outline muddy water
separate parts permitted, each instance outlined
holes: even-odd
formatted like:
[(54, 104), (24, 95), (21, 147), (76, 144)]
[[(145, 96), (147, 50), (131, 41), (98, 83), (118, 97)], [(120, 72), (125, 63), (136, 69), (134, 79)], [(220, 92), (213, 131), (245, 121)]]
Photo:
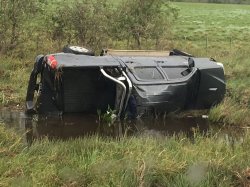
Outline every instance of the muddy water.
[(51, 139), (57, 138), (64, 139), (79, 137), (94, 134), (98, 134), (106, 136), (117, 136), (124, 135), (125, 132), (128, 135), (139, 135), (162, 136), (175, 134), (180, 133), (184, 133), (188, 135), (188, 136), (192, 136), (194, 128), (202, 132), (206, 132), (209, 128), (209, 125), (207, 119), (191, 117), (179, 118), (171, 117), (154, 119), (150, 118), (144, 119), (139, 119), (135, 121), (128, 121), (125, 123), (105, 124), (101, 124), (98, 119), (98, 115), (66, 114), (62, 116), (54, 115), (45, 116), (41, 115), (27, 115), (23, 112), (18, 111), (0, 110), (0, 122), (2, 121), (9, 128), (13, 128), (19, 133), (25, 135), (28, 142), (32, 141), (34, 138), (38, 138), (47, 137)]
[(14, 111), (4, 110), (0, 110), (0, 122), (2, 122), (9, 128), (14, 128), (17, 132), (21, 133), (25, 133), (25, 119), (29, 118), (22, 112)]

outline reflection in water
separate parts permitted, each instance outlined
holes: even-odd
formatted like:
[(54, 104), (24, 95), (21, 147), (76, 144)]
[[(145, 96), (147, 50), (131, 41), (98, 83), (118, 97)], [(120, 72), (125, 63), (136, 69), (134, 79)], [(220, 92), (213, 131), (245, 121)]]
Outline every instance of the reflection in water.
[[(27, 115), (23, 112), (0, 110), (0, 122), (2, 121), (7, 127), (15, 129), (18, 133), (25, 134), (26, 132), (26, 140), (29, 144), (35, 139), (46, 137), (50, 139), (65, 139), (79, 137), (96, 134), (103, 136), (116, 137), (125, 135), (146, 136), (151, 136), (156, 137), (176, 134), (181, 133), (186, 135), (192, 139), (193, 133), (198, 131), (205, 134), (209, 128), (208, 120), (203, 118), (191, 117), (179, 118), (175, 117), (152, 119), (154, 118), (138, 119), (135, 121), (128, 121), (121, 123), (121, 122), (110, 125), (106, 124), (100, 124), (97, 115), (69, 114), (65, 114), (61, 116), (55, 115)], [(231, 136), (230, 131), (222, 133), (223, 139), (227, 141), (234, 141), (237, 136), (235, 135)]]
[(20, 130), (24, 130), (25, 128), (25, 120), (24, 120), (27, 116), (22, 112), (14, 111), (4, 110), (0, 110), (0, 122), (4, 122), (7, 126), (9, 128), (13, 128), (19, 131)]
[(65, 139), (73, 137), (78, 137), (80, 136), (92, 134), (97, 131), (98, 126), (98, 122), (96, 116), (92, 116), (90, 115), (83, 117), (79, 115), (74, 114), (74, 115), (52, 116), (34, 115), (32, 119), (33, 120), (26, 120), (26, 128), (31, 128), (33, 132), (33, 136), (36, 138), (40, 138), (44, 136), (46, 136), (50, 138), (58, 138)]
[(175, 118), (159, 119), (158, 120), (151, 118), (143, 119), (139, 119), (135, 121), (131, 121), (122, 123), (121, 122), (110, 125), (106, 124), (100, 124), (97, 115), (69, 114), (65, 114), (61, 116), (55, 115), (27, 115), (22, 112), (17, 112), (2, 110), (0, 113), (0, 121), (3, 121), (7, 127), (13, 128), (22, 133), (26, 133), (26, 137), (28, 142), (30, 142), (34, 139), (46, 137), (50, 139), (65, 139), (84, 136), (87, 135), (100, 134), (98, 135), (117, 137), (125, 134), (128, 135), (138, 135), (162, 136), (176, 134), (181, 132), (187, 134), (188, 136), (192, 136), (193, 130), (198, 128), (199, 131), (206, 132), (208, 129), (208, 123), (206, 119), (192, 117), (179, 119)]
[(194, 130), (196, 130), (202, 132), (207, 132), (209, 125), (208, 120), (200, 117), (188, 117), (182, 118), (172, 117), (170, 118), (162, 118), (155, 119), (151, 118), (140, 120), (138, 120), (136, 124), (137, 128), (144, 129), (143, 131), (154, 133), (154, 131), (156, 131), (161, 134), (164, 135), (171, 135), (175, 134), (182, 133), (189, 135), (192, 135)]

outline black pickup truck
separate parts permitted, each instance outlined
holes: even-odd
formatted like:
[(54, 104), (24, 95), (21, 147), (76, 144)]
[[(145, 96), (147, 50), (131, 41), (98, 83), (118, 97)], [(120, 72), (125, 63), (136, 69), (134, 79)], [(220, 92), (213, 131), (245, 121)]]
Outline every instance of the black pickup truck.
[(53, 112), (66, 113), (97, 113), (97, 110), (104, 112), (109, 109), (116, 111), (117, 117), (122, 118), (127, 115), (133, 118), (155, 112), (164, 113), (182, 110), (197, 109), (207, 109), (219, 103), (224, 98), (226, 83), (225, 85), (224, 66), (213, 59), (205, 58), (198, 58), (184, 52), (177, 50), (173, 50), (169, 52), (163, 51), (151, 51), (107, 50), (103, 50), (99, 56), (94, 56), (94, 53), (84, 48), (72, 46), (65, 48), (63, 53), (59, 53), (44, 55), (39, 55), (36, 59), (30, 78), (26, 98), (26, 112), (49, 113)]

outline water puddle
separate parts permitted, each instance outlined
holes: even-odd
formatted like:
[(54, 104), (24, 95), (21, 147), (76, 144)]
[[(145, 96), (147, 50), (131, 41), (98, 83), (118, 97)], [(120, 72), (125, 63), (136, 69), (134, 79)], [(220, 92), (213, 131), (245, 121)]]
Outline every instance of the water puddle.
[[(193, 134), (198, 131), (202, 133), (207, 133), (210, 127), (207, 117), (193, 117), (191, 116), (178, 118), (178, 116), (165, 118), (163, 117), (156, 119), (150, 118), (142, 119), (138, 119), (135, 121), (127, 121), (124, 123), (105, 124), (101, 123), (97, 115), (69, 114), (64, 114), (63, 116), (53, 115), (46, 116), (42, 115), (26, 115), (24, 112), (18, 111), (0, 110), (0, 122), (3, 122), (7, 128), (13, 128), (19, 133), (25, 136), (27, 143), (31, 142), (35, 139), (46, 137), (50, 139), (65, 139), (81, 137), (88, 135), (97, 134), (103, 136), (109, 136), (114, 137), (126, 135), (145, 136), (149, 136), (158, 137), (182, 133), (192, 138)], [(233, 141), (232, 139), (235, 135), (230, 134), (230, 130), (222, 135), (225, 140), (229, 142)]]

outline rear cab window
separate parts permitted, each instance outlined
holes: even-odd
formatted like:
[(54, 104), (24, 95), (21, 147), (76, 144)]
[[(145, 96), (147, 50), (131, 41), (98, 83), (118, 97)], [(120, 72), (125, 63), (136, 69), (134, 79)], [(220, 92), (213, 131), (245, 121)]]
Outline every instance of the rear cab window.
[(133, 72), (137, 80), (145, 81), (164, 80), (164, 78), (160, 71), (155, 67), (134, 67), (133, 70), (134, 70)]
[(191, 73), (191, 70), (187, 67), (184, 66), (180, 67), (163, 66), (162, 68), (165, 73), (167, 76), (169, 80), (184, 78), (186, 76)]

